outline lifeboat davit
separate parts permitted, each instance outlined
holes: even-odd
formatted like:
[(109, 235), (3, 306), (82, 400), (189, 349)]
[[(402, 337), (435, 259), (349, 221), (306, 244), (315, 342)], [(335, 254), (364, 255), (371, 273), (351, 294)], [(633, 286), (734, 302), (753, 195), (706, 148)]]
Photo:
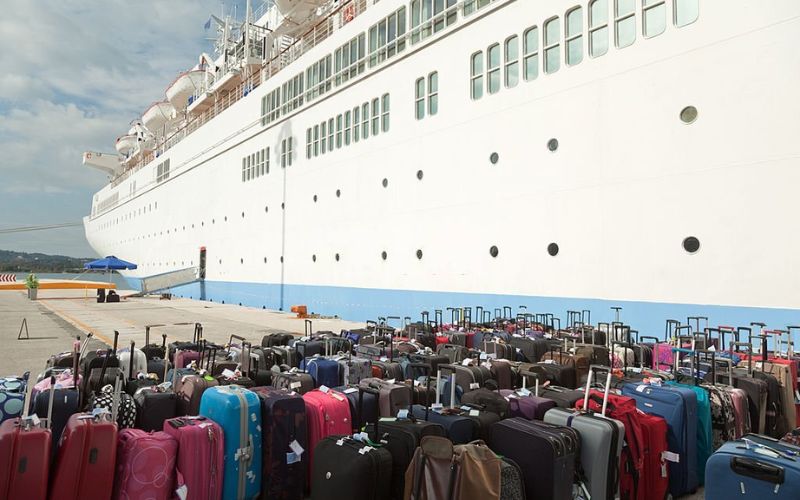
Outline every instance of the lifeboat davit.
[(146, 110), (142, 116), (142, 123), (148, 130), (154, 133), (160, 132), (164, 125), (172, 121), (175, 113), (175, 107), (168, 101), (155, 102)]
[(117, 152), (123, 155), (126, 155), (133, 151), (137, 144), (137, 136), (129, 134), (119, 137), (116, 141), (115, 147)]
[(185, 110), (189, 103), (189, 97), (192, 96), (202, 88), (205, 77), (205, 71), (201, 70), (190, 70), (179, 75), (177, 79), (167, 88), (166, 93), (167, 100), (173, 105), (176, 110), (181, 111)]

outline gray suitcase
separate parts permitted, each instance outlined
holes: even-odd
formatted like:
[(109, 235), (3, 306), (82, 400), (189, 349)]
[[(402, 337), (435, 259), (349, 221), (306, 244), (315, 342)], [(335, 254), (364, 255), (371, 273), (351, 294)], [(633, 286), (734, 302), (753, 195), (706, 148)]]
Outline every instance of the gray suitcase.
[[(559, 407), (546, 411), (543, 422), (559, 425), (573, 427), (581, 436), (581, 455), (580, 459), (587, 482), (586, 486), (593, 500), (613, 500), (617, 495), (620, 458), (625, 434), (624, 425), (619, 421), (589, 412), (577, 413), (573, 410)], [(586, 386), (590, 386), (595, 367), (591, 366)], [(606, 399), (610, 385), (611, 372), (607, 374), (606, 389)]]
[(363, 379), (372, 377), (372, 362), (370, 359), (358, 357), (353, 357), (349, 356), (338, 356), (332, 359), (337, 360), (342, 367), (344, 383), (345, 385), (352, 384), (357, 384)]

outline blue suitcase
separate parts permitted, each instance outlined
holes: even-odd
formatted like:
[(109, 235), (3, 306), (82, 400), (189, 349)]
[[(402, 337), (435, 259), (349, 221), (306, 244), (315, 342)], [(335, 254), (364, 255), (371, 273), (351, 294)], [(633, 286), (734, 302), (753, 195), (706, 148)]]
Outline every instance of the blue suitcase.
[(637, 408), (646, 413), (663, 417), (668, 425), (668, 450), (680, 456), (677, 462), (669, 462), (669, 475), (670, 491), (674, 497), (693, 492), (699, 487), (699, 481), (697, 470), (697, 424), (698, 420), (697, 397), (693, 390), (670, 386), (655, 386), (639, 384), (626, 384), (621, 391), (623, 395), (635, 399)]
[(666, 385), (693, 390), (697, 397), (698, 422), (697, 427), (697, 467), (699, 484), (704, 485), (705, 467), (708, 459), (714, 450), (713, 445), (713, 439), (711, 419), (711, 406), (709, 394), (704, 388), (697, 386), (684, 385), (670, 380)]
[(314, 380), (315, 386), (318, 388), (324, 385), (330, 388), (336, 387), (342, 384), (342, 377), (340, 364), (336, 361), (330, 359), (319, 357), (305, 358), (300, 365), (300, 369), (308, 372)]
[(202, 394), (199, 414), (214, 421), (222, 427), (224, 435), (224, 456), (225, 460), (223, 487), (223, 500), (256, 499), (260, 495), (262, 468), (261, 404), (258, 395), (237, 385), (211, 387)]
[(458, 415), (444, 415), (435, 411), (428, 410), (426, 419), (426, 410), (425, 406), (419, 405), (413, 405), (411, 413), (415, 418), (442, 425), (444, 428), (448, 438), (455, 444), (466, 444), (478, 438), (478, 424), (470, 418)]
[(714, 453), (707, 462), (705, 496), (705, 500), (729, 500), (738, 498), (783, 500), (797, 499), (800, 491), (800, 462), (796, 459), (799, 449), (788, 450), (786, 446), (776, 446), (764, 445), (754, 439), (749, 441), (741, 440), (727, 442)]

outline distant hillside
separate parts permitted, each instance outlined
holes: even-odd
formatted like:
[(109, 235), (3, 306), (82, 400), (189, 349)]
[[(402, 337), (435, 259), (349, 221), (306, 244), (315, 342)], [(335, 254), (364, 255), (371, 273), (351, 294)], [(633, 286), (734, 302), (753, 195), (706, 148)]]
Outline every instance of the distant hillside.
[(49, 255), (38, 253), (29, 253), (0, 250), (0, 272), (32, 272), (39, 273), (70, 272), (76, 270), (82, 270), (84, 263), (94, 259), (86, 258), (76, 258), (64, 256), (53, 255)]

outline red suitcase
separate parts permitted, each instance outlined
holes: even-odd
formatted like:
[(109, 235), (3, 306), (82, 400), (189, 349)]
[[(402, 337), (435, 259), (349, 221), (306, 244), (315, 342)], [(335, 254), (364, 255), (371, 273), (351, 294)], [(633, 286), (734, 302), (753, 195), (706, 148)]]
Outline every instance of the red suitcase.
[(222, 496), (224, 449), (224, 435), (221, 427), (213, 421), (204, 417), (181, 417), (168, 420), (164, 423), (164, 431), (176, 438), (178, 442), (177, 472), (183, 483), (176, 485), (180, 488), (185, 486), (186, 500), (219, 500)]
[(347, 397), (333, 390), (326, 392), (315, 389), (303, 395), (306, 407), (306, 420), (308, 428), (308, 459), (309, 469), (306, 477), (310, 480), (312, 476), (311, 466), (315, 447), (323, 438), (332, 435), (350, 435), (352, 430), (350, 407)]
[(173, 496), (175, 481), (175, 469), (178, 443), (175, 438), (164, 432), (147, 432), (137, 429), (123, 429), (118, 435), (117, 464), (113, 498), (121, 500), (170, 500)]
[[(46, 500), (47, 490), (52, 442), (51, 431), (36, 417), (28, 419), (28, 412), (32, 387), (29, 387), (24, 404), (22, 417), (7, 420), (0, 425), (0, 500), (12, 500), (24, 498), (28, 500)], [(50, 401), (53, 402), (53, 383), (55, 377), (51, 377)], [(47, 422), (49, 423), (52, 415), (52, 405), (50, 403)]]
[(88, 414), (76, 414), (71, 416), (63, 432), (59, 446), (56, 464), (50, 489), (50, 500), (106, 500), (112, 497), (117, 444), (117, 426), (110, 413), (104, 412), (96, 415)]

